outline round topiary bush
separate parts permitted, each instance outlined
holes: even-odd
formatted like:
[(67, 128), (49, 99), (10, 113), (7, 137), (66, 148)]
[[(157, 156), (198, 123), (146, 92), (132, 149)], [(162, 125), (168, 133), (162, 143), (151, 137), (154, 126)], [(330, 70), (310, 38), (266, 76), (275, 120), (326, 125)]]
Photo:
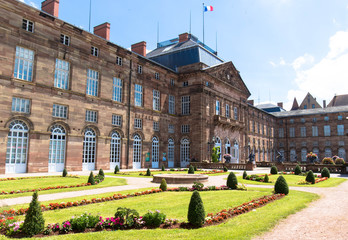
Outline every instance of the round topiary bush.
[(228, 170), (226, 166), (225, 165), (223, 169), (225, 173), (226, 172), (228, 171)]
[(302, 171), (301, 172), (301, 167), (298, 165), (297, 164), (294, 171), (295, 175), (300, 175)]
[(247, 175), (248, 176), (246, 171), (244, 169), (243, 175), (243, 179), (246, 179)]
[(39, 233), (43, 231), (45, 226), (45, 221), (43, 217), (40, 205), (38, 201), (38, 193), (34, 191), (33, 196), (29, 208), (26, 214), (23, 226), (23, 232), (27, 234), (28, 236), (32, 236)]
[(278, 171), (276, 166), (272, 166), (270, 172), (272, 174), (278, 174)]
[(189, 205), (188, 212), (188, 222), (194, 226), (196, 227), (200, 227), (204, 224), (205, 216), (204, 206), (202, 200), (198, 191), (196, 190), (195, 190), (192, 195), (191, 198)]
[(267, 183), (269, 182), (269, 179), (268, 174), (265, 174), (263, 181)]
[(165, 166), (163, 164), (161, 170), (164, 171), (165, 171)]
[(335, 164), (333, 159), (329, 157), (325, 157), (322, 161), (322, 164), (333, 164), (331, 165)]
[(66, 177), (68, 173), (65, 167), (62, 173), (62, 177)]
[(151, 176), (151, 172), (149, 168), (148, 167), (146, 174), (146, 176)]
[(117, 174), (120, 170), (119, 171), (119, 167), (120, 166), (116, 165), (114, 170), (114, 174)]
[(345, 162), (343, 158), (336, 158), (335, 161), (336, 166), (337, 165), (341, 165), (342, 163), (342, 165), (346, 163)]
[(229, 174), (227, 180), (227, 185), (226, 183), (227, 187), (229, 187), (231, 189), (237, 189), (238, 183), (237, 178), (233, 172), (229, 172), (231, 173)]
[(321, 177), (325, 177), (330, 178), (330, 170), (329, 172), (328, 168), (324, 167), (322, 170), (321, 175)]
[(189, 166), (188, 174), (194, 174), (194, 169), (192, 165)]
[(282, 175), (280, 176), (279, 176), (274, 186), (274, 189), (275, 193), (279, 193), (287, 195), (289, 192), (289, 188), (287, 183), (284, 177)]
[(167, 191), (167, 184), (165, 179), (163, 178), (162, 177), (161, 183), (159, 188), (163, 191)]
[(307, 175), (305, 180), (307, 181), (305, 182), (310, 182), (311, 184), (315, 184), (315, 178), (313, 173), (312, 170), (310, 170)]
[(95, 185), (95, 180), (93, 174), (93, 172), (91, 171), (88, 179), (88, 183), (92, 184), (90, 185)]

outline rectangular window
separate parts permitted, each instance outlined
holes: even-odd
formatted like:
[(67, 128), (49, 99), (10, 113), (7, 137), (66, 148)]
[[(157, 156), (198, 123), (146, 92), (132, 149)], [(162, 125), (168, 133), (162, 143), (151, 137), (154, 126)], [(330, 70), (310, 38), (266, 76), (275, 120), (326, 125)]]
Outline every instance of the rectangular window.
[(344, 135), (344, 125), (337, 125), (337, 135), (342, 136)]
[(92, 122), (96, 123), (97, 121), (97, 111), (90, 110), (86, 110), (85, 121), (88, 122)]
[(174, 79), (170, 79), (170, 84), (171, 86), (175, 86), (175, 82)]
[(316, 108), (315, 107), (315, 104), (312, 104), (312, 109)]
[(279, 128), (279, 138), (284, 138), (284, 128)]
[(169, 114), (175, 114), (175, 96), (171, 95), (169, 95), (169, 109), (168, 107), (169, 111), (168, 109)]
[(324, 128), (324, 136), (330, 136), (331, 135), (330, 126), (331, 125), (325, 125)]
[(116, 64), (120, 66), (122, 66), (123, 62), (122, 64), (123, 59), (122, 58), (117, 56), (116, 59)]
[(158, 111), (160, 111), (160, 92), (157, 90), (153, 90), (153, 110)]
[(313, 137), (317, 137), (318, 135), (318, 127), (316, 126), (312, 126), (312, 135)]
[(216, 100), (216, 111), (215, 115), (220, 115), (220, 101)]
[(188, 81), (184, 81), (186, 82), (183, 82), (183, 87), (189, 86), (188, 85)]
[(290, 127), (289, 129), (290, 137), (295, 137), (295, 128), (294, 127)]
[(190, 113), (190, 96), (182, 96), (181, 100), (182, 102), (181, 106), (182, 108), (182, 115), (189, 115)]
[(143, 66), (139, 65), (137, 67), (137, 72), (140, 74), (142, 74), (142, 67)]
[(67, 116), (67, 113), (68, 107), (63, 105), (53, 104), (52, 116), (54, 117), (61, 118), (65, 118), (66, 120)]
[(154, 121), (153, 124), (153, 130), (155, 131), (159, 131), (159, 122), (158, 121)]
[(134, 128), (138, 129), (142, 129), (142, 119), (136, 118), (135, 119), (134, 124)]
[(306, 137), (306, 127), (300, 127), (300, 131), (301, 137)]
[(255, 126), (255, 121), (253, 121), (252, 124), (252, 132), (255, 132), (256, 131)]
[(87, 71), (87, 81), (86, 94), (89, 95), (94, 96), (98, 96), (98, 85), (99, 73), (96, 71), (89, 69)]
[(135, 106), (137, 106), (141, 107), (143, 104), (143, 89), (142, 85), (135, 84)]
[(236, 107), (234, 107), (234, 119), (237, 120), (238, 120), (238, 108)]
[(112, 125), (117, 126), (122, 126), (122, 117), (121, 115), (117, 115), (113, 114), (112, 117)]
[(69, 78), (70, 64), (69, 62), (58, 59), (56, 59), (55, 70), (55, 74), (54, 85), (56, 88), (67, 89), (69, 88)]
[(342, 114), (341, 116), (340, 114), (338, 117), (338, 120), (342, 120), (343, 118)]
[(63, 44), (69, 46), (70, 44), (70, 37), (66, 35), (62, 34), (61, 33), (60, 42)]
[(160, 79), (159, 74), (157, 71), (155, 74), (155, 79), (158, 80)]
[(181, 125), (181, 132), (184, 133), (189, 133), (190, 131), (190, 125)]
[(170, 124), (168, 126), (168, 133), (174, 133), (174, 125)]
[(325, 116), (324, 119), (324, 121), (329, 121), (329, 117), (327, 116)]
[(226, 105), (226, 117), (229, 118), (230, 118), (230, 107), (227, 103)]
[(13, 97), (12, 100), (12, 112), (30, 113), (30, 101), (29, 99), (25, 99)]
[(313, 118), (312, 120), (313, 122), (317, 122), (317, 118)]
[(15, 78), (28, 81), (32, 81), (33, 66), (34, 58), (34, 51), (17, 46), (16, 49), (16, 56), (15, 61), (14, 76)]
[(92, 46), (91, 49), (91, 55), (98, 57), (99, 53), (99, 51), (97, 47)]
[(31, 21), (24, 19), (23, 18), (22, 25), (22, 29), (27, 30), (25, 31), (32, 32), (33, 34), (34, 30), (34, 23)]
[(118, 78), (114, 77), (113, 80), (113, 94), (112, 99), (113, 101), (122, 102), (122, 80)]

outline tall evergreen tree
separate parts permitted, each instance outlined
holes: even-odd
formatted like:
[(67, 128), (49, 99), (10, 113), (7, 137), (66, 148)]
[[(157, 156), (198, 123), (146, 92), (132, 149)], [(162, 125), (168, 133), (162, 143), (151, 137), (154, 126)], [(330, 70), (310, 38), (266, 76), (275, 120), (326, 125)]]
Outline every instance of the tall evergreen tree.
[(33, 196), (29, 208), (26, 214), (23, 226), (23, 230), (28, 236), (32, 236), (39, 233), (43, 231), (45, 226), (45, 220), (44, 220), (40, 205), (38, 201), (38, 193), (34, 191)]

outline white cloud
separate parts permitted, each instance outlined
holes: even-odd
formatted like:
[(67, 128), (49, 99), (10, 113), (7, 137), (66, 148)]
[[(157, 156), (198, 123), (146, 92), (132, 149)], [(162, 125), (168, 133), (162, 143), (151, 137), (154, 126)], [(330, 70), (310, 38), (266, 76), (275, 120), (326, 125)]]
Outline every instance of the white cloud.
[(314, 59), (311, 55), (307, 54), (297, 58), (293, 61), (292, 66), (296, 73), (296, 77), (294, 81), (297, 86), (297, 88), (288, 91), (288, 102), (285, 104), (288, 110), (295, 96), (300, 104), (307, 92), (310, 92), (313, 96), (317, 98), (318, 103), (322, 105), (322, 100), (326, 99), (328, 103), (335, 94), (347, 94), (348, 92), (348, 36), (348, 32), (340, 31), (335, 33), (330, 39), (329, 44), (329, 51), (325, 57), (314, 64)]
[(31, 6), (37, 9), (39, 9), (39, 8), (34, 2), (30, 1), (29, 4)]
[(25, 3), (25, 0), (17, 0), (23, 3)]
[(287, 64), (283, 58), (281, 57), (279, 61), (277, 63), (273, 61), (268, 62), (274, 67), (283, 66), (287, 65)]

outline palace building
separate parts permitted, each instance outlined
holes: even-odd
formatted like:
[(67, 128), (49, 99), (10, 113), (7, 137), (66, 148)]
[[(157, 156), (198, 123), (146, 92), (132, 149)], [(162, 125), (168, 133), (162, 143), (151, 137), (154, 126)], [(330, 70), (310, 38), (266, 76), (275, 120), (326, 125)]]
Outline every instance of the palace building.
[[(105, 23), (94, 27), (94, 33), (88, 32), (58, 18), (59, 0), (47, 0), (42, 3), (42, 9), (38, 10), (16, 0), (0, 0), (0, 173), (46, 172), (73, 171), (102, 169), (114, 169), (117, 164), (121, 168), (135, 168), (185, 167), (192, 161), (210, 160), (213, 146), (218, 149), (220, 161), (224, 161), (223, 154), (231, 154), (231, 163), (244, 163), (251, 152), (255, 153), (257, 161), (274, 161), (276, 153), (280, 152), (288, 160), (303, 160), (304, 151), (318, 152), (319, 156), (332, 154), (338, 154), (345, 157), (345, 147), (347, 143), (347, 128), (348, 106), (275, 112), (269, 112), (254, 106), (248, 99), (251, 94), (233, 63), (223, 61), (216, 52), (201, 42), (193, 34), (184, 33), (173, 39), (159, 43), (156, 49), (147, 53), (145, 42), (133, 44), (130, 51), (110, 41), (110, 23)], [(309, 132), (314, 125), (318, 127), (316, 135), (312, 137)], [(333, 126), (328, 136), (327, 125)], [(318, 120), (313, 125), (314, 118)]]

